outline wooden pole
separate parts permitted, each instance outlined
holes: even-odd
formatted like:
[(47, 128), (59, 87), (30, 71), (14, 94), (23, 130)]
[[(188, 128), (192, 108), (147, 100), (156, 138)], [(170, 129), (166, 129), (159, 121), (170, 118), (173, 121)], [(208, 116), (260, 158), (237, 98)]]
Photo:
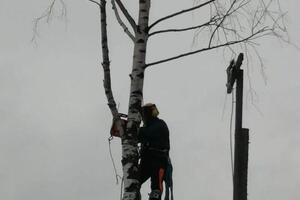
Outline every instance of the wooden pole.
[(234, 189), (233, 200), (247, 200), (247, 182), (248, 162), (248, 155), (249, 133), (249, 129), (242, 129), (243, 101), (243, 70), (239, 69), (239, 65), (236, 72), (236, 108), (235, 139), (234, 162)]
[(238, 131), (242, 128), (242, 124), (243, 104), (243, 70), (239, 69), (237, 69), (236, 74), (236, 107), (235, 124), (235, 130)]
[(226, 71), (227, 71), (227, 94), (231, 93), (234, 84), (236, 81), (236, 97), (235, 132), (234, 157), (234, 164), (233, 185), (233, 200), (247, 200), (247, 184), (248, 162), (249, 138), (249, 129), (242, 128), (243, 110), (243, 70), (240, 69), (243, 61), (243, 55), (241, 52), (238, 57), (236, 62), (232, 60)]

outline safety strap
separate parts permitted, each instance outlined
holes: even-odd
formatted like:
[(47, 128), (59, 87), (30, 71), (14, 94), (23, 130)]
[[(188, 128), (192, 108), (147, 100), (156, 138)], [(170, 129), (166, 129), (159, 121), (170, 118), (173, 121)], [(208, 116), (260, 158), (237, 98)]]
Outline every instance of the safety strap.
[(168, 165), (166, 169), (165, 180), (164, 178), (166, 189), (165, 196), (164, 200), (169, 200), (170, 198), (170, 191), (171, 193), (171, 200), (174, 200), (173, 187), (173, 167), (171, 161), (171, 160), (172, 159), (168, 158)]

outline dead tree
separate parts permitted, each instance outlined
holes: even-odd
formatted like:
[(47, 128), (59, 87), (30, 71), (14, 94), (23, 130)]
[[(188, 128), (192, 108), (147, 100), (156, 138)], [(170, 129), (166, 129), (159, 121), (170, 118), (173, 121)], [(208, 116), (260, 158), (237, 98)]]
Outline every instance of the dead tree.
[[(136, 22), (127, 9), (124, 0), (111, 0), (112, 7), (116, 18), (125, 33), (134, 44), (133, 54), (132, 71), (130, 75), (131, 85), (129, 94), (128, 117), (128, 121), (127, 126), (122, 135), (122, 161), (124, 181), (124, 189), (123, 200), (138, 200), (139, 196), (140, 185), (138, 179), (138, 142), (137, 138), (139, 126), (141, 121), (139, 113), (143, 99), (143, 87), (145, 72), (147, 68), (195, 54), (202, 53), (212, 50), (222, 48), (235, 54), (236, 48), (240, 48), (247, 53), (252, 49), (254, 53), (258, 55), (255, 48), (257, 39), (263, 37), (274, 36), (287, 42), (286, 28), (283, 20), (284, 14), (281, 10), (278, 0), (197, 0), (193, 7), (187, 8), (167, 15), (150, 24), (149, 23), (149, 13), (152, 1), (150, 0), (138, 0), (139, 8), (137, 12), (138, 16), (138, 20)], [(175, 34), (188, 31), (195, 31), (195, 38), (201, 38), (202, 44), (197, 50), (190, 51), (167, 58), (146, 63), (147, 47), (148, 39), (159, 34)], [(108, 104), (112, 114), (113, 120), (119, 121), (120, 118), (113, 95), (111, 88), (110, 65), (106, 24), (106, 0), (87, 0), (93, 3), (99, 8), (101, 20), (101, 34), (104, 77), (104, 87), (107, 98)], [(190, 12), (197, 12), (203, 12), (207, 14), (199, 23), (189, 27), (156, 30), (157, 25)], [(63, 0), (52, 0), (50, 7), (46, 10), (45, 14), (36, 20), (36, 28), (40, 21), (44, 19), (48, 20), (54, 6), (56, 2), (60, 2), (63, 6)], [(120, 15), (124, 16), (125, 23)], [(158, 1), (153, 3), (161, 3)]]

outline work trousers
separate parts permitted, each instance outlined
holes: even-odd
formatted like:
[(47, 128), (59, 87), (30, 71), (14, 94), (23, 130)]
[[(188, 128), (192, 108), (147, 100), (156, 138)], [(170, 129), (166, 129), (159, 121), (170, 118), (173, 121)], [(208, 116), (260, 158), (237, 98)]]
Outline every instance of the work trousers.
[(168, 158), (167, 156), (157, 155), (149, 153), (145, 153), (147, 154), (142, 155), (139, 166), (140, 177), (140, 181), (141, 185), (150, 178), (151, 184), (151, 192), (159, 191), (160, 195), (159, 194), (159, 198), (153, 198), (160, 200), (160, 197), (163, 191), (163, 181), (165, 176), (165, 172), (167, 167), (168, 162)]

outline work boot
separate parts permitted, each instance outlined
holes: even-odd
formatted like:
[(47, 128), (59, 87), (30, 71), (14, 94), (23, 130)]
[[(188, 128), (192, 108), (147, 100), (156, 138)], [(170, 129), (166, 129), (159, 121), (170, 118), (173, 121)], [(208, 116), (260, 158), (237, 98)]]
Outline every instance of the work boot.
[(154, 190), (150, 192), (152, 193), (149, 194), (149, 200), (161, 200), (161, 192), (158, 190)]

